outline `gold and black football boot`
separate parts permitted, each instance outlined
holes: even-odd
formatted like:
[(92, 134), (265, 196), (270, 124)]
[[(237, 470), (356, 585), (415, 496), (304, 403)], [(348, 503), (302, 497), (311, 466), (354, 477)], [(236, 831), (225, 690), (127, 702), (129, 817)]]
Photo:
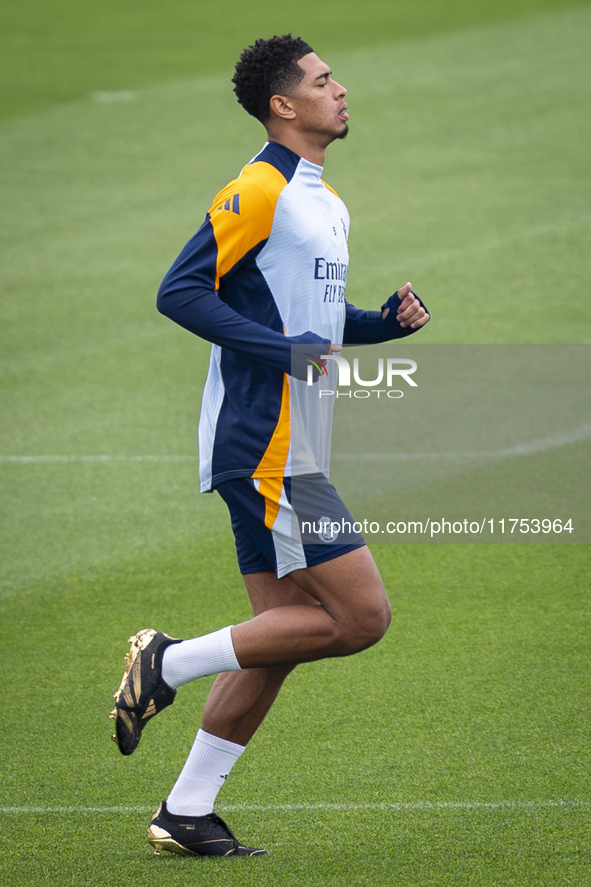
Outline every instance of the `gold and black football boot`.
[(163, 633), (150, 629), (144, 629), (128, 639), (131, 644), (130, 652), (125, 656), (126, 665), (122, 680), (118, 690), (114, 695), (117, 704), (109, 716), (115, 721), (115, 734), (113, 738), (122, 754), (127, 756), (132, 754), (138, 746), (143, 728), (148, 721), (174, 701), (176, 693), (162, 678), (162, 659), (165, 649), (172, 644), (182, 642)]
[(203, 816), (176, 815), (167, 811), (166, 802), (162, 802), (155, 814), (148, 829), (147, 838), (158, 856), (163, 850), (181, 856), (260, 856), (267, 855), (269, 851), (244, 846), (235, 837), (221, 817), (214, 812)]

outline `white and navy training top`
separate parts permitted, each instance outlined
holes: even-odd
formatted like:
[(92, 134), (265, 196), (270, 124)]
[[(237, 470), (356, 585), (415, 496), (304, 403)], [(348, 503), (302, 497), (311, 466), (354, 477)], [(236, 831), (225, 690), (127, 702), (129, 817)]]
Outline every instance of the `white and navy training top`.
[[(202, 226), (184, 248), (166, 275), (158, 293), (158, 309), (186, 329), (213, 343), (199, 426), (200, 487), (204, 493), (235, 477), (276, 478), (310, 472), (310, 466), (298, 467), (292, 459), (292, 413), (299, 399), (298, 388), (307, 384), (292, 376), (292, 345), (308, 343), (311, 354), (326, 354), (330, 343), (359, 344), (381, 342), (407, 335), (415, 331), (401, 328), (396, 319), (397, 297), (385, 321), (378, 311), (361, 311), (344, 301), (348, 263), (349, 214), (343, 201), (321, 178), (323, 168), (303, 159), (281, 144), (270, 142), (215, 198)], [(330, 434), (323, 433), (323, 446), (330, 448)]]

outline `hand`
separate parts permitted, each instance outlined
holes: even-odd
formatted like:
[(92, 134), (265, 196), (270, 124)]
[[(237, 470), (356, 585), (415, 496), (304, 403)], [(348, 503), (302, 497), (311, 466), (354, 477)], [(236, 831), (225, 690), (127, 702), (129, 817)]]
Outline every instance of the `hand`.
[(332, 343), (331, 344), (329, 350), (329, 354), (337, 353), (341, 351), (342, 351), (342, 346), (338, 344)]
[[(424, 325), (429, 321), (430, 316), (412, 291), (412, 285), (409, 281), (406, 285), (398, 290), (397, 295), (400, 303), (397, 310), (397, 318), (402, 328), (407, 328), (418, 329)], [(382, 319), (386, 318), (390, 309), (386, 307), (382, 312)]]

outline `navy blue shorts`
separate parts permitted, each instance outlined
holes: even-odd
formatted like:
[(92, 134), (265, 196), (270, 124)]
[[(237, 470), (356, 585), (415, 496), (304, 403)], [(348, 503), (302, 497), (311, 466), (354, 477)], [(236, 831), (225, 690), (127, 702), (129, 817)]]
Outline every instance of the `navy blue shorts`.
[(239, 567), (242, 574), (258, 572), (275, 572), (279, 579), (294, 570), (309, 567), (335, 558), (366, 544), (360, 530), (360, 524), (356, 524), (336, 491), (322, 474), (291, 478), (239, 478), (219, 484), (216, 488), (229, 508), (235, 537)]

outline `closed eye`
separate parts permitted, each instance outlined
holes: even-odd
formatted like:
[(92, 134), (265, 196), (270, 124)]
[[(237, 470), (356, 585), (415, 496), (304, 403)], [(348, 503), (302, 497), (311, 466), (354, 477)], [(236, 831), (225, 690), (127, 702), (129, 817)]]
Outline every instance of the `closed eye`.
[(331, 72), (320, 75), (317, 79), (316, 77), (317, 81), (322, 80), (316, 84), (319, 87), (324, 87), (328, 82), (331, 76)]

